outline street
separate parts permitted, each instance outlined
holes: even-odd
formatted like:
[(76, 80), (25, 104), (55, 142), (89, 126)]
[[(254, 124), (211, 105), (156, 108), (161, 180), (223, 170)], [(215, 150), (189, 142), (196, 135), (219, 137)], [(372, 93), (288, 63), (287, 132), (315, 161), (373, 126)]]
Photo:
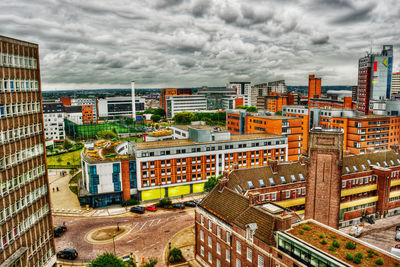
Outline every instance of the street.
[(116, 226), (119, 221), (119, 226), (125, 226), (131, 228), (128, 232), (115, 240), (116, 254), (120, 256), (128, 255), (132, 252), (137, 257), (135, 261), (140, 261), (144, 256), (146, 260), (150, 257), (157, 258), (160, 265), (163, 264), (162, 256), (164, 249), (173, 235), (182, 229), (194, 223), (194, 209), (186, 209), (182, 211), (157, 212), (153, 213), (147, 212), (141, 215), (116, 216), (102, 217), (72, 217), (54, 216), (53, 221), (55, 225), (61, 225), (64, 221), (69, 230), (60, 237), (55, 238), (56, 246), (56, 252), (66, 248), (75, 248), (78, 252), (79, 256), (75, 261), (79, 262), (92, 260), (104, 252), (113, 252), (114, 249), (112, 240), (105, 244), (93, 244), (88, 242), (85, 237), (88, 232), (94, 229), (110, 226)]

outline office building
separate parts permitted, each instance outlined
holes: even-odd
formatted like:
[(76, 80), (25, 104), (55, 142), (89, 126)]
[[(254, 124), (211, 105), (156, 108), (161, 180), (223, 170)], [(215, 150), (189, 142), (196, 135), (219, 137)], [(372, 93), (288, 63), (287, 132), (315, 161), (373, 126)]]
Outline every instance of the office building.
[[(128, 197), (128, 192), (134, 197), (140, 200), (150, 200), (159, 199), (165, 196), (172, 197), (203, 192), (205, 182), (212, 175), (218, 176), (225, 170), (232, 169), (235, 163), (240, 168), (251, 166), (261, 166), (266, 165), (269, 159), (281, 161), (287, 160), (287, 137), (270, 134), (256, 134), (233, 136), (228, 132), (221, 129), (212, 129), (193, 126), (188, 128), (188, 138), (184, 139), (135, 143), (131, 150), (130, 146), (124, 143), (117, 143), (109, 141), (102, 141), (86, 148), (82, 153), (82, 163), (86, 182), (84, 186), (93, 197), (100, 198), (100, 193), (108, 193), (108, 199), (100, 203), (107, 203), (124, 200)], [(120, 194), (120, 198), (111, 197), (114, 192)], [(127, 162), (125, 168), (118, 162)], [(126, 174), (125, 183), (123, 176), (125, 172)], [(114, 187), (114, 183), (119, 185)]]
[(396, 94), (400, 93), (400, 72), (396, 72), (398, 73), (394, 73), (392, 74), (391, 89), (391, 94)]
[[(83, 124), (93, 124), (97, 123), (97, 100), (93, 98), (70, 98), (69, 105), (68, 104), (68, 100), (64, 100), (64, 106), (82, 106), (82, 116)], [(61, 102), (61, 97), (60, 100)]]
[(231, 98), (233, 102), (234, 100), (235, 102), (236, 95), (235, 90), (232, 88), (220, 87), (215, 87), (211, 88), (206, 86), (203, 86), (203, 87), (199, 89), (197, 93), (200, 95), (204, 95), (207, 100), (207, 108), (211, 110), (217, 110), (226, 109), (229, 105), (234, 106), (231, 108), (235, 108), (235, 103), (231, 102), (232, 103), (227, 103)]
[(272, 113), (281, 112), (283, 107), (284, 106), (289, 104), (288, 101), (288, 94), (281, 94), (273, 92), (269, 94), (271, 95), (265, 96), (258, 96), (256, 102), (256, 106), (259, 110), (263, 110)]
[(308, 94), (308, 101), (311, 102), (309, 101), (313, 98), (321, 98), (321, 78), (314, 77), (316, 76), (314, 75), (309, 75)]
[(184, 111), (193, 112), (207, 109), (207, 100), (204, 95), (173, 95), (169, 96), (165, 96), (166, 108), (165, 110), (167, 119), (172, 119), (175, 114)]
[(53, 228), (50, 207), (49, 187), (46, 164), (44, 129), (42, 106), (39, 54), (38, 45), (31, 43), (6, 37), (0, 35), (0, 174), (1, 185), (0, 196), (0, 266), (42, 266), (47, 267), (54, 266), (56, 262)]
[(65, 136), (64, 118), (65, 114), (64, 107), (61, 102), (43, 102), (43, 110), (44, 128), (46, 143), (46, 147), (54, 144), (58, 142), (64, 142)]
[(251, 103), (255, 102), (252, 99), (252, 94), (250, 93), (251, 89), (251, 82), (229, 82), (226, 87), (232, 89), (236, 90), (235, 91), (236, 96), (241, 97), (243, 97), (243, 105), (251, 106)]
[(369, 114), (369, 108), (370, 100), (379, 100), (390, 99), (391, 95), (392, 68), (393, 60), (393, 45), (384, 45), (381, 53), (379, 54), (368, 53), (366, 56), (359, 59), (358, 80), (357, 110), (365, 114)]
[(244, 111), (227, 111), (227, 130), (233, 134), (255, 134), (264, 133), (280, 135), (284, 136), (288, 138), (288, 151), (287, 160), (292, 161), (297, 160), (303, 148), (302, 145), (302, 134), (303, 130), (302, 119), (293, 117), (279, 116), (270, 116), (260, 115), (253, 113), (248, 113)]
[(167, 110), (167, 97), (171, 96), (184, 95), (186, 96), (191, 95), (193, 94), (192, 89), (186, 88), (180, 88), (176, 89), (161, 89), (160, 96), (160, 105), (162, 109)]
[[(122, 116), (128, 117), (132, 117), (132, 97), (108, 97), (103, 99), (98, 99), (97, 108), (98, 116), (100, 120), (105, 120), (116, 119)], [(141, 112), (145, 110), (145, 98), (135, 97), (135, 112)]]

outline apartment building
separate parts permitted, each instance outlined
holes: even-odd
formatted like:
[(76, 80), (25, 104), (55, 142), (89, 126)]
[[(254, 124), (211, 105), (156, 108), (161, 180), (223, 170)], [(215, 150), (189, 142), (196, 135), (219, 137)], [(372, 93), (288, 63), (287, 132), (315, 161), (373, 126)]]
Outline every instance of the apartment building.
[(340, 228), (359, 223), (363, 215), (375, 218), (400, 214), (400, 156), (398, 146), (393, 146), (394, 150), (357, 155), (343, 155), (343, 132), (329, 130), (331, 131), (312, 131), (310, 137), (309, 158), (302, 157), (298, 162), (279, 162), (270, 161), (267, 166), (243, 169), (235, 169), (225, 175), (227, 179), (226, 187), (246, 197), (256, 196), (256, 202), (262, 204), (273, 202), (284, 208), (289, 209), (302, 217), (314, 219), (334, 228)]
[(302, 132), (303, 130), (302, 119), (293, 117), (279, 116), (266, 116), (253, 113), (248, 113), (244, 111), (227, 111), (227, 130), (234, 134), (249, 134), (264, 133), (280, 135), (284, 136), (288, 138), (288, 161), (298, 160), (299, 155), (301, 154), (302, 144)]
[(43, 102), (43, 112), (44, 126), (45, 132), (46, 146), (48, 146), (47, 141), (50, 140), (49, 144), (53, 145), (54, 143), (59, 142), (63, 142), (65, 138), (65, 134), (64, 119), (65, 114), (64, 107), (61, 102)]
[(229, 82), (226, 87), (230, 89), (234, 89), (235, 91), (236, 96), (241, 97), (243, 97), (243, 105), (251, 106), (251, 102), (252, 104), (254, 100), (252, 100), (253, 96), (254, 96), (251, 92), (251, 82)]
[(312, 74), (313, 75), (309, 75), (308, 95), (308, 99), (309, 103), (312, 98), (321, 98), (321, 78), (319, 78)]
[[(113, 119), (124, 116), (132, 117), (133, 112), (132, 107), (132, 97), (125, 97), (120, 96), (116, 97), (107, 97), (103, 99), (97, 99), (97, 105), (98, 119), (102, 120)], [(143, 98), (135, 97), (134, 102), (135, 100), (135, 108), (134, 112), (141, 112), (145, 110), (145, 99)]]
[[(73, 98), (69, 100), (71, 101), (69, 106), (82, 106), (82, 120), (83, 124), (92, 124), (97, 123), (97, 100), (93, 98)], [(66, 106), (68, 105), (63, 104)]]
[[(287, 105), (289, 106), (284, 106), (282, 110), (282, 114), (283, 116), (299, 118), (302, 120), (301, 125), (302, 125), (301, 146), (301, 154), (305, 155), (307, 154), (308, 142), (308, 138), (309, 132), (312, 128), (315, 122), (319, 123), (319, 112), (315, 112), (315, 110), (320, 110), (318, 109), (308, 109), (308, 107), (299, 105)], [(315, 118), (317, 114), (318, 118)]]
[(56, 262), (53, 232), (53, 226), (50, 209), (49, 189), (45, 155), (45, 143), (42, 105), (39, 56), (38, 45), (31, 43), (6, 37), (0, 35), (0, 179), (1, 183), (0, 198), (0, 266), (43, 266), (47, 267), (54, 266)]
[(395, 72), (397, 73), (392, 73), (391, 88), (391, 94), (398, 94), (400, 91), (400, 72)]
[(166, 110), (165, 108), (167, 120), (168, 119), (172, 119), (175, 114), (180, 112), (187, 111), (192, 112), (196, 111), (205, 110), (207, 109), (207, 100), (204, 95), (173, 95), (171, 96), (166, 96), (165, 100), (166, 104)]
[(282, 111), (283, 106), (287, 105), (288, 103), (288, 95), (286, 94), (280, 94), (272, 92), (270, 95), (266, 96), (261, 96), (257, 97), (256, 106), (258, 109), (273, 113), (279, 112)]

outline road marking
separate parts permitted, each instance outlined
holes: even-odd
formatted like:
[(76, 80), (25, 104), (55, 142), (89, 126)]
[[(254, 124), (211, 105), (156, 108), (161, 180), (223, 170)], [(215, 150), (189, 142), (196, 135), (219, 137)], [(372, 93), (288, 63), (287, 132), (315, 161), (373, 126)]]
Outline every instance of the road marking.
[(157, 223), (154, 225), (158, 225), (161, 221), (161, 219), (159, 219)]
[(144, 228), (147, 223), (147, 222), (146, 220), (139, 230), (140, 231)]
[(135, 229), (138, 225), (140, 223), (136, 222), (134, 226), (133, 224), (135, 223), (132, 223), (132, 229)]
[(149, 224), (149, 228), (155, 220), (153, 219), (152, 221), (151, 219), (151, 223)]

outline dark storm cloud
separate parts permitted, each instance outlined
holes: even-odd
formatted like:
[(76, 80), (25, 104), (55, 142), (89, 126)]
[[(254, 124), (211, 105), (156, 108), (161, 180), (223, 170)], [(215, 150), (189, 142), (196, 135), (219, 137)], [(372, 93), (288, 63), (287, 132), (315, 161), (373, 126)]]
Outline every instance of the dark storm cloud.
[[(206, 85), (219, 87), (232, 79), (250, 80), (254, 83), (286, 78), (288, 84), (307, 84), (307, 74), (314, 72), (318, 75), (323, 75), (323, 84), (354, 84), (357, 79), (357, 59), (370, 49), (372, 40), (374, 50), (379, 51), (382, 44), (395, 44), (395, 58), (397, 54), (400, 29), (396, 27), (399, 14), (398, 0), (268, 0), (145, 0), (141, 1), (117, 0), (112, 2), (104, 0), (18, 0), (14, 1), (0, 1), (0, 34), (37, 43), (40, 47), (42, 79), (43, 89), (94, 88), (113, 88), (129, 87), (129, 81), (136, 80), (139, 87), (177, 87)], [(394, 71), (398, 71), (399, 65), (395, 59)]]

